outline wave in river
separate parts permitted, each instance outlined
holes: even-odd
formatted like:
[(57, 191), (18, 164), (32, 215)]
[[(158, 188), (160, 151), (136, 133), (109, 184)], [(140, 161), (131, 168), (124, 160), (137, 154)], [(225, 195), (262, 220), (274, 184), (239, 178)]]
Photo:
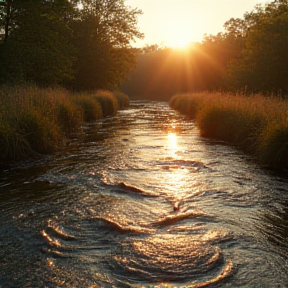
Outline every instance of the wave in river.
[(208, 215), (198, 209), (192, 209), (194, 210), (190, 210), (177, 212), (173, 214), (167, 215), (162, 218), (161, 218), (154, 223), (153, 225), (157, 227), (161, 227), (171, 225), (184, 219), (190, 218), (194, 218), (202, 216), (208, 216)]
[(153, 229), (145, 227), (136, 226), (127, 224), (128, 223), (120, 223), (120, 221), (115, 221), (114, 219), (95, 217), (91, 219), (99, 220), (103, 221), (108, 228), (109, 230), (123, 234), (126, 233), (133, 233), (140, 234), (147, 233), (149, 234), (155, 232), (155, 229)]
[[(167, 282), (159, 283), (139, 284), (130, 283), (126, 281), (125, 284), (127, 284), (132, 288), (184, 288), (196, 288), (213, 287), (209, 285), (211, 285), (216, 284), (224, 280), (229, 277), (232, 273), (233, 265), (231, 260), (230, 259), (223, 269), (218, 275), (211, 279), (203, 282), (198, 282), (194, 281), (185, 283), (183, 284), (177, 285)], [(92, 288), (98, 288), (97, 286), (95, 287), (89, 287)]]
[[(150, 191), (146, 191), (135, 186), (129, 185), (123, 182), (120, 182), (116, 187), (117, 190), (117, 192), (120, 192), (136, 194), (144, 196), (156, 197), (160, 196), (159, 195)], [(118, 189), (117, 188), (119, 188), (121, 189)]]
[(122, 243), (115, 253), (114, 258), (116, 267), (123, 270), (122, 274), (135, 281), (139, 277), (148, 281), (159, 282), (164, 281), (175, 282), (191, 280), (190, 282), (201, 280), (199, 283), (204, 282), (207, 284), (207, 275), (214, 275), (212, 283), (228, 276), (232, 269), (232, 261), (225, 263), (223, 255), (219, 246), (211, 245), (219, 235), (214, 231), (210, 238), (201, 239), (197, 236), (190, 235), (164, 234), (152, 235), (145, 239), (128, 239)]

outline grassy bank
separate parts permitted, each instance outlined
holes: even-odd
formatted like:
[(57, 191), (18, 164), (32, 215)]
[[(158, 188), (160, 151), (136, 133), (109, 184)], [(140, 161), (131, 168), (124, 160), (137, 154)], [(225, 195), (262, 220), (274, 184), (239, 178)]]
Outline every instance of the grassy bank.
[(275, 97), (266, 97), (259, 95), (244, 96), (238, 95), (226, 95), (214, 93), (199, 93), (197, 94), (181, 94), (173, 96), (169, 103), (170, 107), (183, 113), (195, 120), (202, 136), (212, 138), (219, 139), (237, 145), (247, 152), (254, 155), (263, 164), (275, 169), (288, 169), (288, 101)]
[(83, 123), (99, 119), (110, 115), (114, 115), (118, 110), (123, 108), (129, 104), (129, 100), (128, 96), (119, 92), (114, 93), (104, 90), (95, 91), (94, 93), (81, 93), (73, 94), (63, 89), (41, 89), (35, 86), (26, 86), (12, 87), (4, 86), (0, 88), (0, 161), (15, 160), (24, 159), (40, 153), (45, 154), (51, 153), (57, 149), (65, 137), (69, 137), (72, 132), (77, 130)]

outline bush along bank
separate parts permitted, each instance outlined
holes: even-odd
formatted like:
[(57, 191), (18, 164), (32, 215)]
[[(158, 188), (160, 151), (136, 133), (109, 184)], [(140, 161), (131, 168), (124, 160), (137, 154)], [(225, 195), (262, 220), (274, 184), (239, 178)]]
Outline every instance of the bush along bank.
[(84, 122), (93, 121), (111, 115), (115, 115), (118, 110), (124, 108), (129, 105), (129, 100), (128, 96), (120, 92), (113, 92), (105, 90), (99, 90), (92, 93), (85, 92), (81, 93), (73, 94), (64, 89), (58, 88), (48, 88), (44, 89), (34, 86), (20, 86), (16, 87), (2, 86), (0, 89), (0, 162), (25, 159), (40, 154), (48, 154), (53, 153), (62, 142), (81, 126)]
[(248, 96), (227, 94), (215, 93), (195, 93), (193, 94), (177, 94), (170, 99), (169, 104), (171, 108), (180, 112), (195, 120), (196, 124), (200, 131), (201, 136), (211, 138), (222, 140), (238, 146), (246, 152), (253, 155), (261, 164), (266, 165), (270, 168), (280, 170), (284, 170), (288, 169), (288, 101), (278, 97), (269, 97), (261, 95), (254, 95)]

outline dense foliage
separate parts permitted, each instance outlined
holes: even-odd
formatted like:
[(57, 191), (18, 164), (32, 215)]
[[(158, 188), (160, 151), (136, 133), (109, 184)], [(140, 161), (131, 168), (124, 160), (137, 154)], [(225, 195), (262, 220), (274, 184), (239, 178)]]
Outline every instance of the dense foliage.
[(253, 11), (245, 13), (243, 19), (233, 17), (224, 24), (225, 31), (214, 35), (205, 35), (201, 43), (196, 43), (184, 51), (179, 51), (167, 48), (160, 48), (154, 45), (139, 52), (137, 69), (130, 76), (130, 80), (123, 85), (124, 92), (134, 95), (145, 96), (150, 95), (167, 99), (172, 95), (178, 92), (223, 90), (246, 93), (265, 92), (286, 95), (288, 90), (288, 0), (277, 0), (264, 6), (256, 5)]
[(246, 13), (243, 20), (244, 26), (243, 31), (241, 36), (245, 44), (244, 48), (241, 52), (241, 57), (234, 59), (229, 63), (226, 76), (226, 83), (230, 89), (238, 90), (244, 87), (248, 91), (266, 91), (278, 93), (279, 92), (286, 94), (288, 90), (288, 1), (286, 0), (278, 0), (268, 5), (264, 8), (260, 6), (256, 6), (256, 10), (250, 13)]
[(130, 45), (130, 41), (142, 36), (137, 27), (137, 18), (141, 11), (125, 5), (123, 0), (17, 0), (5, 0), (0, 3), (0, 59), (0, 83), (11, 83), (32, 82), (42, 86), (48, 86), (59, 84), (80, 90), (90, 90), (102, 88), (114, 88), (125, 78), (127, 73), (135, 64), (135, 57), (134, 52)]

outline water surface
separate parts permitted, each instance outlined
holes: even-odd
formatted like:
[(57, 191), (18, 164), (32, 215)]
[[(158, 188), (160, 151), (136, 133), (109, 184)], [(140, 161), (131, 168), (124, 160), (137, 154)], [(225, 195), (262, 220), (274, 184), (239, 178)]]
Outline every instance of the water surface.
[(129, 109), (120, 112), (115, 116), (84, 126), (82, 135), (72, 140), (66, 150), (50, 158), (31, 163), (24, 163), (2, 171), (0, 175), (0, 287), (106, 287), (199, 287), (288, 287), (287, 236), (288, 178), (278, 176), (261, 169), (247, 156), (225, 144), (201, 138), (193, 122), (171, 110), (166, 103), (134, 101)]

